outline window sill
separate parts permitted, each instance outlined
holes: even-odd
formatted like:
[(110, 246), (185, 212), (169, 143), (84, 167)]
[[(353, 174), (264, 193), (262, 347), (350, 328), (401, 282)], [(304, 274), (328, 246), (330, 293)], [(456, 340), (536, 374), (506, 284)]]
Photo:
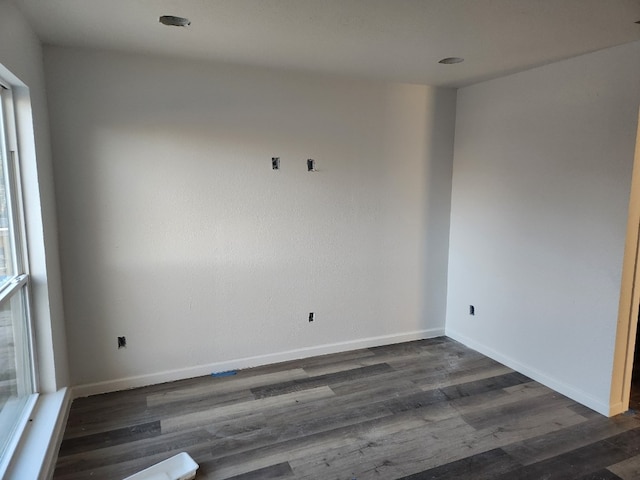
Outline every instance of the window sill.
[(58, 450), (63, 434), (71, 402), (70, 391), (66, 388), (62, 388), (58, 392), (47, 394), (40, 394), (33, 411), (10, 461), (7, 470), (2, 478), (9, 480), (20, 480), (33, 479), (44, 480), (52, 477)]

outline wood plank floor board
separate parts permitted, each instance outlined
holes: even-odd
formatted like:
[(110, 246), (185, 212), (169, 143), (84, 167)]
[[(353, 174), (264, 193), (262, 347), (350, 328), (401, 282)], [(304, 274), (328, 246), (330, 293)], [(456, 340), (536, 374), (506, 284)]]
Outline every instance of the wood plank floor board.
[[(208, 397), (197, 396), (193, 398), (186, 398), (181, 401), (170, 404), (161, 403), (151, 407), (146, 407), (140, 402), (134, 405), (124, 404), (117, 406), (108, 405), (104, 410), (83, 414), (83, 419), (69, 424), (65, 433), (65, 439), (80, 438), (93, 434), (98, 434), (108, 431), (125, 428), (135, 422), (153, 422), (174, 415), (177, 410), (182, 415), (204, 411), (253, 400), (254, 397), (249, 390), (235, 390), (237, 391), (224, 392)], [(208, 383), (210, 379), (206, 378), (202, 380)]]
[(389, 410), (376, 404), (354, 408), (334, 409), (324, 409), (327, 415), (318, 415), (317, 406), (308, 406), (315, 411), (303, 410), (292, 416), (285, 411), (275, 415), (268, 415), (268, 421), (270, 425), (283, 425), (277, 429), (279, 439), (288, 439), (315, 434), (361, 423), (368, 420), (373, 420), (390, 416), (394, 414)]
[[(594, 474), (610, 466), (630, 458), (634, 449), (640, 429), (634, 429), (572, 450), (542, 461), (525, 466), (513, 473), (518, 478), (524, 480), (544, 478), (550, 480), (572, 478), (578, 478)], [(507, 476), (498, 478), (500, 480), (507, 480)]]
[(216, 436), (203, 428), (199, 428), (188, 431), (153, 437), (148, 439), (132, 441), (126, 444), (113, 445), (93, 450), (65, 456), (58, 458), (56, 470), (56, 475), (71, 474), (79, 470), (84, 471), (95, 470), (103, 468), (107, 470), (111, 467), (146, 458), (155, 458), (159, 456), (170, 457), (172, 452), (177, 453), (184, 450), (189, 451), (204, 451), (210, 456), (211, 444), (216, 440)]
[[(258, 458), (265, 458), (264, 462), (268, 464), (270, 459), (275, 458), (279, 461), (287, 461), (293, 458), (300, 458), (307, 463), (318, 450), (322, 452), (336, 449), (340, 455), (345, 448), (349, 449), (360, 442), (364, 442), (364, 446), (370, 446), (371, 436), (392, 437), (400, 432), (406, 435), (412, 430), (430, 425), (432, 432), (451, 430), (452, 422), (460, 424), (459, 417), (449, 414), (440, 422), (426, 422), (416, 410), (410, 410), (399, 414), (370, 420), (298, 438), (286, 439), (278, 443), (274, 442), (262, 442), (252, 448), (221, 458), (219, 466), (225, 466), (228, 462), (232, 465), (240, 464), (245, 465), (249, 462), (256, 462)], [(462, 424), (466, 428), (472, 431), (466, 424)]]
[(54, 480), (120, 479), (185, 450), (200, 464), (197, 480), (299, 479), (303, 480), (432, 479), (518, 479), (608, 480), (637, 478), (640, 449), (640, 421), (634, 414), (608, 419), (446, 337), (333, 354), (243, 370), (230, 377), (203, 377), (74, 400), (54, 474)]
[(331, 385), (331, 388), (338, 398), (342, 397), (348, 399), (368, 398), (370, 400), (380, 401), (387, 398), (391, 398), (410, 393), (417, 393), (423, 391), (411, 381), (395, 374), (390, 375), (383, 375), (376, 377), (376, 384), (365, 381), (360, 381), (348, 382)]
[(449, 480), (453, 479), (460, 480), (490, 480), (494, 478), (498, 475), (503, 475), (513, 471), (522, 466), (500, 448), (490, 450), (474, 455), (421, 472), (404, 477), (399, 480)]
[(231, 477), (226, 480), (264, 480), (286, 478), (290, 478), (294, 476), (294, 474), (290, 466), (287, 462), (274, 465)]
[[(195, 448), (183, 449), (179, 451), (169, 451), (157, 454), (131, 459), (115, 464), (111, 464), (95, 467), (81, 466), (79, 463), (77, 471), (69, 471), (62, 473), (53, 473), (56, 480), (98, 479), (103, 480), (121, 480), (155, 464), (167, 459), (182, 451), (186, 452), (193, 458), (198, 458), (201, 463), (211, 458), (210, 453), (205, 447), (200, 448)], [(201, 480), (199, 473), (197, 480)]]
[(243, 375), (242, 372), (232, 377), (201, 377), (200, 382), (188, 388), (175, 389), (148, 395), (146, 399), (148, 408), (169, 403), (191, 401), (200, 398), (210, 399), (221, 396), (237, 394), (241, 392), (248, 392), (253, 388), (261, 387), (267, 385), (308, 378), (308, 374), (301, 368), (293, 369), (259, 375)]
[[(390, 438), (400, 434), (407, 435), (416, 427), (424, 424), (423, 420), (411, 412), (393, 420), (389, 417), (365, 422), (298, 438), (277, 442), (266, 443), (256, 448), (229, 455), (221, 455), (208, 463), (208, 468), (215, 473), (210, 478), (225, 479), (230, 476), (262, 468), (274, 463), (296, 461), (302, 464), (307, 464), (317, 462), (324, 463), (321, 459), (317, 459), (318, 452), (337, 452), (338, 456), (352, 450), (356, 444), (365, 447), (372, 444), (370, 439), (371, 435)], [(459, 420), (449, 419), (449, 423), (439, 428), (450, 429), (454, 422), (459, 425)], [(296, 472), (296, 478), (303, 478), (300, 472)], [(362, 462), (360, 457), (357, 462)]]
[(162, 433), (191, 428), (205, 423), (223, 419), (237, 418), (261, 409), (280, 408), (284, 406), (298, 404), (303, 402), (307, 402), (335, 395), (331, 389), (327, 386), (319, 386), (311, 389), (291, 392), (274, 397), (267, 397), (214, 408), (202, 411), (172, 416), (161, 420)]
[(198, 377), (182, 380), (143, 387), (96, 395), (85, 397), (81, 397), (74, 399), (74, 407), (70, 413), (69, 418), (69, 422), (76, 418), (83, 420), (87, 420), (82, 416), (89, 416), (101, 412), (106, 408), (110, 408), (115, 407), (124, 409), (145, 408), (146, 401), (147, 397), (153, 395), (168, 391), (182, 390), (191, 386), (197, 386), (202, 384), (203, 378), (209, 377)]
[(530, 417), (536, 413), (542, 411), (548, 412), (554, 409), (565, 409), (575, 402), (559, 394), (552, 393), (525, 399), (519, 402), (511, 403), (489, 408), (481, 408), (463, 415), (464, 420), (478, 430), (501, 425), (513, 419), (524, 418)]
[(492, 390), (471, 396), (459, 398), (448, 402), (455, 407), (460, 415), (476, 413), (482, 411), (487, 411), (503, 406), (531, 400), (534, 398), (547, 396), (553, 400), (555, 397), (555, 393), (546, 387), (535, 382), (531, 382), (497, 390)]
[(640, 428), (634, 428), (610, 437), (604, 440), (604, 441), (617, 447), (625, 451), (631, 456), (640, 455)]
[[(587, 407), (580, 404), (576, 404), (569, 407), (577, 413), (578, 413), (587, 418), (601, 418), (602, 415)], [(625, 414), (621, 416), (629, 416), (631, 415)]]
[(427, 339), (379, 346), (367, 349), (375, 355), (385, 355), (390, 354), (400, 356), (411, 354), (418, 354), (427, 348), (431, 353), (436, 350), (438, 345), (454, 345), (454, 348), (448, 348), (448, 352), (452, 352), (461, 345), (454, 341), (446, 337), (442, 336)]
[(358, 392), (365, 394), (373, 388), (387, 388), (393, 385), (398, 385), (405, 389), (409, 388), (416, 392), (421, 390), (419, 386), (414, 383), (410, 377), (408, 378), (404, 374), (400, 375), (395, 369), (387, 373), (383, 373), (376, 376), (376, 381), (373, 385), (369, 379), (361, 379), (336, 383), (330, 386), (337, 396), (347, 395)]
[(220, 399), (216, 402), (204, 400), (199, 400), (192, 402), (185, 402), (171, 406), (163, 405), (146, 409), (141, 411), (136, 415), (127, 412), (116, 419), (115, 418), (98, 424), (85, 425), (81, 430), (74, 429), (69, 434), (65, 434), (65, 439), (75, 438), (80, 439), (89, 434), (97, 435), (114, 430), (125, 428), (123, 425), (130, 425), (138, 420), (146, 422), (153, 422), (167, 419), (177, 416), (193, 415), (191, 416), (203, 415), (215, 408), (219, 409), (244, 403), (255, 399), (249, 392), (243, 395), (234, 395), (235, 399), (230, 396), (226, 396), (224, 400)]
[[(264, 413), (271, 428), (263, 430), (266, 435), (252, 438), (250, 443), (243, 445), (237, 443), (232, 446), (227, 443), (226, 450), (228, 454), (235, 453), (239, 450), (254, 449), (264, 446), (272, 445), (275, 440), (282, 441), (298, 438), (303, 432), (307, 436), (354, 425), (370, 420), (393, 415), (391, 411), (385, 407), (385, 401), (372, 403), (370, 399), (360, 395), (358, 399), (353, 396), (347, 397), (341, 397), (339, 403), (335, 403), (335, 398), (331, 397), (306, 404), (298, 404), (294, 406), (275, 409)], [(449, 406), (448, 413), (443, 418), (453, 416), (457, 413)]]
[[(598, 471), (590, 473), (586, 475), (579, 478), (578, 480), (625, 480), (606, 469), (603, 469)], [(640, 477), (632, 477), (636, 479)]]
[[(457, 365), (454, 370), (447, 362), (438, 363), (438, 359), (418, 362), (414, 359), (414, 365), (399, 366), (386, 358), (388, 364), (394, 368), (391, 372), (380, 374), (378, 378), (379, 382), (390, 382), (396, 380), (409, 381), (415, 384), (418, 388), (426, 390), (453, 385), (460, 383), (513, 372), (514, 371), (491, 360), (484, 362), (475, 362), (471, 360), (467, 363)], [(371, 387), (371, 382), (365, 379), (333, 384), (332, 388), (339, 396), (344, 390), (349, 391), (358, 389), (365, 390)], [(402, 372), (401, 376), (398, 372)]]
[(620, 462), (612, 465), (608, 466), (608, 470), (612, 472), (624, 480), (633, 480), (640, 479), (640, 455), (636, 455)]
[(349, 370), (365, 367), (379, 363), (387, 363), (385, 362), (379, 362), (377, 358), (372, 356), (373, 357), (366, 357), (362, 359), (345, 362), (333, 362), (327, 365), (318, 365), (311, 367), (306, 367), (303, 369), (309, 378), (321, 376), (329, 374), (333, 374)]
[[(427, 377), (445, 372), (452, 372), (477, 366), (477, 362), (481, 362), (487, 365), (496, 365), (497, 363), (492, 360), (486, 358), (471, 356), (434, 357), (419, 356), (392, 357), (383, 357), (387, 364), (396, 369), (401, 369), (409, 374), (413, 374), (416, 379)], [(418, 363), (415, 360), (425, 360)]]
[(365, 412), (378, 410), (391, 413), (387, 406), (387, 402), (393, 399), (420, 392), (416, 390), (390, 387), (382, 385), (378, 388), (372, 389), (370, 395), (360, 392), (339, 396), (329, 396), (305, 403), (300, 403), (287, 407), (283, 405), (274, 407), (270, 411), (265, 413), (273, 424), (277, 425), (291, 421), (304, 422), (317, 419), (326, 419), (329, 423), (334, 416), (352, 411), (356, 414), (361, 411), (365, 414)]
[[(530, 418), (520, 416), (512, 418), (512, 423), (507, 423), (502, 430), (491, 429), (480, 432), (473, 431), (470, 435), (461, 435), (456, 431), (455, 440), (459, 447), (449, 452), (442, 451), (448, 449), (448, 444), (442, 436), (435, 439), (438, 444), (433, 447), (432, 451), (440, 459), (452, 454), (452, 460), (462, 450), (463, 456), (472, 450), (481, 451), (495, 444), (506, 444), (518, 438), (528, 435), (535, 435), (586, 420), (584, 418), (566, 409), (562, 410), (555, 410), (547, 411), (540, 411), (537, 415)], [(402, 458), (401, 464), (406, 466), (413, 464), (419, 465), (430, 460), (420, 449), (429, 443), (429, 435), (433, 434), (434, 428), (431, 424), (422, 434), (421, 446), (417, 452), (411, 452), (403, 446), (397, 454)], [(390, 458), (391, 463), (384, 465), (388, 473), (391, 468), (399, 463)], [(388, 445), (384, 445), (384, 453), (392, 454)], [(382, 467), (378, 466), (378, 473)]]
[(443, 392), (438, 389), (434, 390), (422, 391), (390, 400), (384, 402), (385, 407), (394, 413), (398, 413), (414, 409), (422, 408), (435, 403), (443, 402), (447, 399)]
[[(318, 363), (304, 367), (305, 372), (311, 376), (321, 375), (327, 373), (334, 373), (345, 369), (362, 367), (382, 363), (394, 364), (403, 367), (407, 365), (415, 367), (419, 364), (435, 366), (440, 363), (444, 365), (446, 361), (442, 356), (433, 352), (426, 347), (423, 347), (410, 353), (405, 351), (401, 353), (390, 349), (373, 354), (369, 349), (370, 355), (360, 355), (349, 360), (343, 361), (334, 361), (333, 359), (324, 363)], [(425, 359), (425, 363), (420, 361)]]
[[(442, 402), (430, 405), (425, 402), (422, 406), (412, 405), (419, 408), (411, 411), (416, 413), (420, 418), (433, 422), (449, 418), (458, 414), (449, 402)], [(510, 394), (503, 392), (503, 397), (509, 397)], [(320, 418), (317, 423), (322, 426), (322, 421)], [(535, 392), (535, 389), (528, 389), (528, 391)], [(428, 424), (425, 424), (425, 429), (428, 429)], [(584, 420), (580, 416), (579, 421)], [(540, 420), (538, 418), (533, 420)], [(408, 410), (403, 408), (402, 410)]]
[(520, 440), (547, 434), (582, 423), (587, 420), (567, 408), (532, 411), (530, 415), (521, 415), (505, 417), (504, 421), (499, 424), (495, 423), (482, 429), (476, 430), (474, 437), (469, 440), (473, 446), (477, 442), (494, 447), (502, 447)]
[(501, 375), (467, 382), (440, 388), (439, 389), (445, 396), (449, 400), (453, 400), (462, 397), (466, 397), (493, 390), (501, 389), (530, 382), (529, 378), (516, 372), (512, 372)]
[[(386, 432), (381, 441), (370, 432), (363, 432), (355, 439), (351, 439), (348, 445), (338, 445), (328, 450), (322, 450), (322, 456), (316, 458), (314, 463), (309, 466), (309, 456), (304, 459), (309, 471), (305, 470), (294, 460), (289, 460), (298, 478), (338, 478), (349, 474), (350, 463), (355, 456), (358, 460), (363, 478), (373, 475), (384, 474), (383, 478), (397, 478), (436, 466), (444, 460), (449, 462), (502, 445), (507, 444), (526, 435), (535, 435), (586, 420), (565, 408), (565, 411), (538, 412), (538, 415), (531, 418), (513, 418), (518, 424), (508, 424), (501, 430), (492, 429), (479, 432), (469, 429), (465, 423), (457, 423), (460, 417), (454, 417), (429, 424), (414, 423), (405, 427), (403, 433), (387, 439)], [(359, 455), (345, 456), (345, 447), (347, 452), (357, 450)], [(383, 423), (393, 422), (393, 419), (383, 419)], [(414, 414), (418, 410), (411, 410), (405, 413)]]
[(467, 367), (473, 367), (479, 365), (497, 365), (498, 363), (493, 360), (475, 353), (465, 353), (451, 350), (457, 349), (457, 346), (450, 344), (444, 344), (442, 349), (438, 352), (430, 352), (429, 356), (424, 353), (399, 355), (387, 354), (383, 356), (377, 356), (372, 359), (367, 359), (367, 361), (372, 362), (376, 359), (383, 361), (396, 368), (401, 368), (405, 371), (423, 375), (436, 374), (440, 372), (453, 372), (461, 370)]
[[(241, 439), (226, 435), (221, 438), (210, 439), (209, 443), (212, 449), (216, 449), (218, 447), (225, 448), (227, 454), (238, 449), (244, 452), (250, 451), (252, 456), (256, 453), (257, 447), (261, 445), (268, 449), (272, 449), (281, 438), (281, 434), (273, 435), (268, 434), (273, 433), (273, 429), (265, 429), (257, 432), (261, 438), (247, 436)], [(91, 468), (99, 467), (111, 462), (118, 463), (132, 458), (137, 452), (144, 455), (150, 455), (164, 450), (164, 444), (160, 441), (154, 445), (146, 444), (142, 452), (139, 446), (134, 443), (131, 444), (131, 449), (120, 448), (116, 449), (110, 448), (97, 453), (91, 458), (84, 460), (98, 460), (98, 463), (92, 463)], [(299, 447), (297, 439), (293, 438), (293, 440), (286, 444), (284, 450), (288, 450)], [(190, 436), (197, 436), (193, 434), (178, 439), (183, 441), (182, 446), (188, 446), (190, 443)], [(166, 443), (176, 445), (176, 438), (166, 437)], [(337, 434), (331, 431), (328, 437), (328, 443), (331, 443), (331, 439)], [(354, 425), (355, 431), (362, 427), (359, 425)], [(400, 426), (396, 425), (397, 428), (406, 428), (407, 424)], [(415, 423), (418, 417), (416, 417), (408, 423)], [(313, 443), (312, 437), (305, 437), (305, 438)], [(282, 429), (292, 428), (285, 424)], [(393, 420), (392, 424), (398, 423)], [(348, 431), (354, 431), (352, 428)], [(269, 458), (270, 454), (265, 456)], [(265, 463), (269, 463), (268, 459)]]
[(506, 374), (512, 372), (512, 370), (502, 365), (490, 365), (488, 366), (477, 366), (469, 368), (462, 368), (458, 371), (450, 372), (445, 371), (438, 375), (422, 376), (414, 380), (412, 380), (414, 384), (422, 389), (427, 390), (435, 388), (442, 388), (451, 386)]
[[(137, 419), (137, 423), (143, 423), (150, 420), (143, 417), (146, 407), (146, 402), (144, 398), (136, 395), (133, 400), (125, 401), (113, 401), (107, 396), (99, 396), (105, 398), (105, 405), (100, 409), (94, 401), (90, 406), (86, 405), (85, 399), (77, 399), (73, 401), (74, 408), (70, 411), (65, 432), (65, 436), (85, 435), (88, 432), (94, 433), (104, 426), (108, 429), (123, 427), (131, 424), (133, 419)], [(77, 403), (79, 404), (79, 408), (75, 409)]]
[(147, 408), (143, 415), (148, 418), (155, 419), (160, 418), (160, 419), (175, 415), (178, 410), (182, 416), (183, 414), (194, 413), (212, 409), (236, 405), (237, 404), (254, 400), (255, 396), (248, 390), (237, 390), (207, 397), (198, 396), (191, 399), (186, 398), (181, 401), (170, 404), (164, 403), (154, 405)]
[(360, 479), (372, 478), (379, 474), (384, 478), (396, 478), (412, 471), (416, 463), (421, 464), (430, 454), (431, 446), (449, 444), (452, 439), (473, 433), (473, 429), (458, 417), (452, 417), (428, 424), (412, 411), (370, 422), (346, 436), (341, 436), (338, 442), (331, 443), (329, 447), (318, 451), (313, 448), (308, 451), (299, 452), (289, 461), (298, 479), (327, 478), (347, 478), (351, 475)]
[(161, 435), (160, 420), (157, 421), (145, 423), (99, 433), (87, 435), (80, 437), (64, 439), (59, 450), (59, 456), (64, 456), (88, 451), (107, 446), (129, 443), (136, 440), (149, 438)]
[(257, 399), (284, 394), (327, 385), (330, 386), (336, 383), (342, 383), (364, 378), (371, 383), (371, 377), (383, 373), (388, 373), (393, 370), (388, 364), (383, 363), (346, 370), (333, 373), (295, 380), (257, 387), (251, 389), (252, 393)]
[(304, 405), (297, 405), (279, 410), (273, 409), (270, 415), (281, 415), (277, 417), (272, 417), (276, 422), (283, 421), (288, 417), (295, 418), (300, 411), (304, 415), (310, 415), (322, 418), (329, 418), (341, 411), (351, 410), (358, 411), (371, 406), (377, 406), (382, 410), (389, 411), (387, 403), (410, 395), (424, 393), (411, 382), (406, 381), (396, 375), (391, 378), (386, 378), (381, 382), (377, 376), (374, 383), (370, 381), (368, 389), (359, 388), (354, 391), (345, 387), (341, 384), (329, 387), (335, 394), (338, 389), (341, 394)]
[(503, 448), (507, 453), (524, 465), (532, 464), (587, 445), (596, 441), (603, 440), (638, 426), (637, 421), (630, 417), (620, 416), (610, 420), (600, 415), (594, 418), (590, 416), (582, 423), (550, 433), (511, 444)]
[[(534, 418), (524, 431), (519, 431), (515, 428), (504, 431), (501, 435), (494, 435), (494, 431), (477, 432), (472, 429), (457, 416), (428, 425), (415, 424), (407, 427), (400, 433), (389, 435), (385, 432), (380, 436), (377, 429), (362, 434), (347, 444), (323, 450), (321, 455), (305, 456), (303, 465), (299, 465), (296, 459), (291, 459), (290, 463), (297, 477), (302, 479), (325, 478), (346, 478), (352, 473), (354, 458), (357, 458), (359, 473), (357, 478), (399, 478), (447, 463), (453, 462), (509, 442), (524, 435), (531, 429), (533, 435), (552, 428), (561, 428), (562, 426), (541, 425), (540, 418)], [(569, 424), (582, 418), (567, 420)], [(530, 425), (536, 425), (533, 430)]]
[[(492, 449), (504, 447), (517, 439), (529, 436), (534, 436), (549, 432), (584, 421), (583, 418), (572, 412), (563, 417), (563, 412), (559, 411), (554, 414), (542, 412), (528, 419), (517, 419), (517, 423), (505, 423), (503, 426), (457, 435), (449, 441), (438, 437), (436, 443), (430, 446), (428, 454), (414, 463), (416, 467), (412, 473), (420, 472), (425, 470), (461, 460), (467, 457), (479, 454)], [(403, 464), (410, 464), (405, 460), (407, 452), (398, 452)]]

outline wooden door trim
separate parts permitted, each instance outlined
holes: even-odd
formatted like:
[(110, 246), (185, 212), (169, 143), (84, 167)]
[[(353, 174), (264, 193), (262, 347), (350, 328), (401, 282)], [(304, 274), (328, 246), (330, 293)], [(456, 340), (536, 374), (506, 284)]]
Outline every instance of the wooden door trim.
[(629, 206), (619, 305), (612, 377), (609, 414), (612, 416), (628, 410), (634, 359), (640, 297), (640, 266), (638, 262), (639, 253), (640, 225), (640, 115), (639, 113)]

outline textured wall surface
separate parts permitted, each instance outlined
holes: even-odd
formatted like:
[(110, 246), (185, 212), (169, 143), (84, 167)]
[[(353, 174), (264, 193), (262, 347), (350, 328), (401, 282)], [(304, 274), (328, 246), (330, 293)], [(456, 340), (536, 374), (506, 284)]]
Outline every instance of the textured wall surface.
[[(206, 373), (207, 369), (226, 368), (438, 334), (444, 330), (455, 91), (421, 86), (364, 82), (257, 69), (74, 49), (46, 48), (45, 63), (53, 122), (52, 131), (69, 348), (74, 385), (103, 383), (88, 392)], [(115, 337), (126, 335), (129, 347), (117, 350)], [(318, 172), (307, 173), (306, 159), (314, 158)], [(272, 156), (280, 157), (280, 171), (271, 170)], [(308, 323), (308, 312), (315, 312), (315, 322)]]
[[(640, 43), (636, 42), (461, 89), (458, 94), (452, 197), (447, 319), (447, 333), (607, 415), (613, 355), (640, 90)], [(476, 307), (475, 317), (467, 314), (470, 303)]]

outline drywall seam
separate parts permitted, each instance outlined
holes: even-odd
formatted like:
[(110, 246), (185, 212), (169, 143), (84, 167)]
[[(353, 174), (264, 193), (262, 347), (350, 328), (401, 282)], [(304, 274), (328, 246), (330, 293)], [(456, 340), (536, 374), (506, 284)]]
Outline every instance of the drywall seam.
[(77, 398), (140, 387), (150, 385), (207, 375), (214, 372), (242, 369), (316, 356), (343, 352), (351, 350), (432, 338), (444, 335), (444, 329), (438, 328), (433, 328), (418, 331), (359, 339), (355, 340), (310, 347), (263, 355), (255, 356), (167, 371), (83, 385), (73, 386), (72, 391), (73, 398)]
[(485, 345), (457, 332), (452, 329), (446, 328), (445, 335), (462, 343), (466, 346), (475, 350), (501, 363), (566, 396), (588, 407), (605, 416), (609, 416), (609, 405), (601, 402), (592, 396), (569, 385), (545, 374), (532, 367), (521, 363), (507, 356), (500, 353)]

